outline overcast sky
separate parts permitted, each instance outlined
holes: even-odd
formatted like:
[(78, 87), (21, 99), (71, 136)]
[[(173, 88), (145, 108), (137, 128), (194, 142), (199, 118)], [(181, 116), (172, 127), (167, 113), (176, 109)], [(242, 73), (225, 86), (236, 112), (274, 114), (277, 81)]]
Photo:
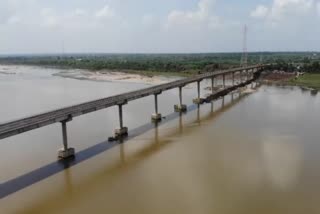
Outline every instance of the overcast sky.
[(320, 0), (0, 0), (0, 54), (29, 53), (61, 53), (64, 49), (65, 53), (86, 52), (125, 53), (219, 52), (242, 51), (243, 25), (248, 24), (248, 51), (320, 51)]

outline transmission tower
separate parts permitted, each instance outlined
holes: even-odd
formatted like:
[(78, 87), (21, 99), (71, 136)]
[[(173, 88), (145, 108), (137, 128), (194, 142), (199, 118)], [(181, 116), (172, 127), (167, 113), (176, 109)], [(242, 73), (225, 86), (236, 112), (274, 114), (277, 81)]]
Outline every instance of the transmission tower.
[(246, 67), (248, 62), (247, 44), (247, 34), (248, 30), (247, 25), (244, 26), (243, 35), (243, 51), (240, 65), (244, 67)]

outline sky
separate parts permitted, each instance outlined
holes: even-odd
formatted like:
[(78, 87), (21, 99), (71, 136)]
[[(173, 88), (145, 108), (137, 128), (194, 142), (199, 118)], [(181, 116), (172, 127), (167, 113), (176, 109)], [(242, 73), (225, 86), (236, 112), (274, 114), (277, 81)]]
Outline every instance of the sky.
[(320, 51), (320, 0), (66, 0), (0, 0), (0, 54), (11, 54), (68, 53), (195, 53), (218, 52), (241, 52), (243, 48), (243, 29), (246, 24), (248, 28), (247, 39), (248, 51)]

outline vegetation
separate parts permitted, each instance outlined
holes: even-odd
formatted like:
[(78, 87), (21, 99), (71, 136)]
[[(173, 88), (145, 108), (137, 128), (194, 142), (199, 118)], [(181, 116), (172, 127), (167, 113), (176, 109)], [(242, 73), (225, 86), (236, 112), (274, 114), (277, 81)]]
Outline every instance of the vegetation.
[(290, 84), (302, 86), (316, 89), (320, 90), (320, 73), (308, 73), (303, 75), (298, 78), (294, 79), (291, 79), (289, 82)]
[[(203, 54), (79, 54), (57, 55), (45, 55), (13, 56), (4, 56), (0, 57), (0, 64), (15, 64), (34, 65), (55, 67), (64, 68), (73, 68), (93, 70), (98, 70), (107, 69), (147, 74), (151, 75), (155, 72), (159, 72), (163, 74), (172, 74), (187, 75), (197, 73), (201, 71), (216, 71), (214, 70), (236, 67), (240, 66), (241, 53), (207, 53)], [(303, 72), (307, 72), (320, 73), (320, 53), (302, 52), (279, 53), (265, 52), (262, 53), (249, 53), (248, 60), (248, 64), (268, 63), (272, 64), (271, 69), (292, 72), (298, 71)]]
[[(57, 55), (39, 55), (17, 56), (0, 56), (0, 64), (15, 64), (32, 65), (53, 67), (66, 68), (86, 69), (95, 71), (105, 69), (146, 75), (151, 76), (160, 74), (163, 75), (173, 75), (186, 76), (196, 74), (203, 72), (212, 71), (240, 66), (242, 53), (205, 53), (203, 54), (79, 54)], [(291, 84), (320, 89), (320, 53), (302, 52), (284, 52), (278, 53), (265, 52), (261, 53), (249, 53), (248, 58), (248, 65), (263, 63), (270, 64), (270, 70), (274, 70), (290, 72), (303, 72), (308, 73), (296, 79), (290, 79), (290, 76), (281, 75), (281, 72), (273, 74), (289, 84)], [(269, 77), (274, 79), (276, 77)]]
[(240, 54), (147, 54), (101, 54), (99, 55), (74, 55), (54, 56), (18, 56), (4, 57), (0, 59), (0, 63), (21, 64), (47, 66), (55, 66), (65, 68), (74, 68), (94, 70), (110, 69), (115, 70), (140, 71), (157, 72), (193, 73), (198, 72), (210, 64), (212, 69), (220, 69), (239, 66)]

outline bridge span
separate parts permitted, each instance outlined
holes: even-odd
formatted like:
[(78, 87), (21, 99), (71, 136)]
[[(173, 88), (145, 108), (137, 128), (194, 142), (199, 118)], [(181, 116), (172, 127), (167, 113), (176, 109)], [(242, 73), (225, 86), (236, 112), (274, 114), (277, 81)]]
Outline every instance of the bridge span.
[[(176, 88), (179, 88), (179, 104), (174, 106), (176, 112), (182, 112), (187, 110), (186, 105), (183, 104), (182, 99), (182, 90), (185, 85), (192, 83), (197, 82), (198, 97), (193, 100), (194, 103), (201, 104), (206, 101), (220, 97), (239, 87), (244, 86), (256, 79), (260, 73), (267, 65), (256, 65), (254, 66), (244, 67), (225, 70), (201, 74), (195, 76), (147, 88), (121, 94), (80, 104), (32, 116), (1, 124), (0, 125), (0, 140), (6, 138), (49, 125), (60, 122), (62, 125), (63, 148), (59, 150), (58, 155), (59, 158), (67, 158), (75, 155), (75, 150), (68, 147), (67, 130), (67, 122), (69, 122), (75, 117), (117, 105), (119, 108), (119, 118), (120, 128), (115, 130), (115, 139), (128, 135), (128, 128), (123, 125), (122, 106), (126, 104), (130, 101), (152, 95), (154, 95), (155, 101), (155, 112), (152, 116), (152, 121), (160, 121), (162, 117), (158, 110), (158, 96), (164, 91)], [(212, 94), (206, 98), (200, 98), (200, 82), (205, 79), (211, 79), (212, 87)], [(223, 89), (214, 91), (214, 79), (222, 75), (223, 81)], [(226, 76), (232, 76), (232, 87), (226, 87)], [(237, 73), (240, 78), (240, 83), (235, 85), (235, 77)]]

